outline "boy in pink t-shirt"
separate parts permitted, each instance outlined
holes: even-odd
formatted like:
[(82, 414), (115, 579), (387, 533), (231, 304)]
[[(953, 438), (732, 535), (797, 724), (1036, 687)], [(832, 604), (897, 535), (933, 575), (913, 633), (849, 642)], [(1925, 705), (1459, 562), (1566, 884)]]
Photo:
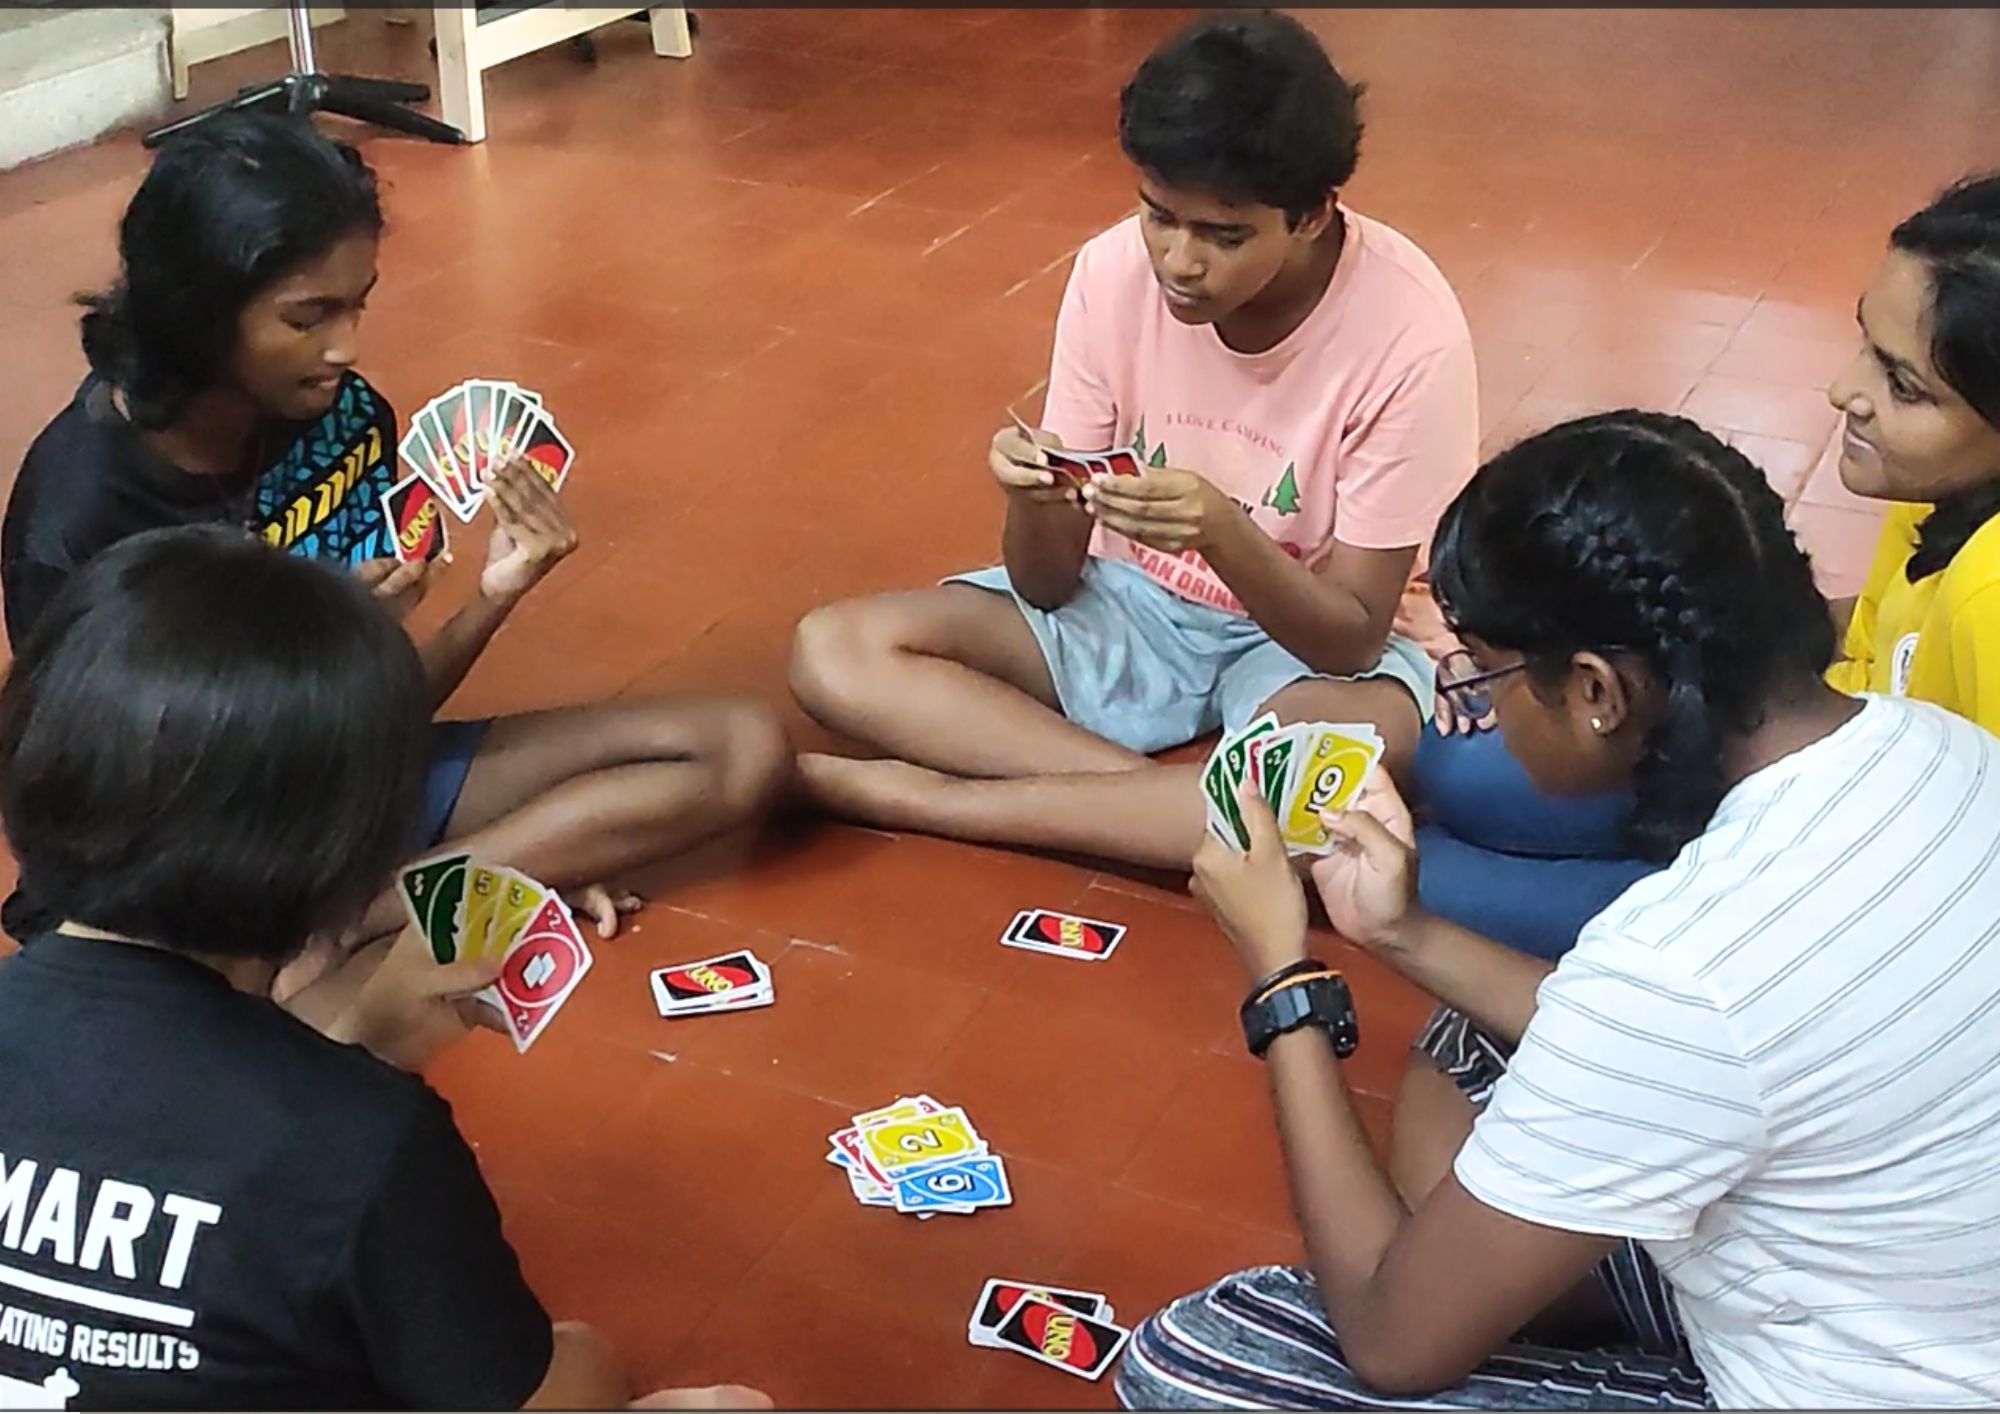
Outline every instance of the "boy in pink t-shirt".
[(1100, 478), (1079, 494), (1056, 480), (1037, 445), (1011, 426), (995, 436), (988, 464), (1007, 494), (1002, 564), (931, 589), (827, 605), (800, 624), (791, 675), (800, 702), (819, 720), (901, 759), (803, 758), (807, 787), (830, 809), (882, 825), (1186, 867), (1204, 832), (1205, 810), (1192, 767), (1156, 765), (1148, 755), (1274, 710), (1284, 720), (1372, 721), (1385, 739), (1392, 772), (1406, 764), (1433, 700), (1428, 642), (1443, 631), (1419, 579), (1431, 526), (1477, 464), (1476, 386), (1470, 336), (1455, 297), (1433, 264), (1405, 237), (1340, 205), (1359, 147), (1356, 94), (1298, 22), (1271, 12), (1232, 12), (1200, 20), (1146, 59), (1121, 97), (1120, 141), (1139, 171), (1141, 210), (1078, 252), (1059, 317), (1039, 444), (1084, 449), (1130, 448), (1145, 469), (1140, 476)]

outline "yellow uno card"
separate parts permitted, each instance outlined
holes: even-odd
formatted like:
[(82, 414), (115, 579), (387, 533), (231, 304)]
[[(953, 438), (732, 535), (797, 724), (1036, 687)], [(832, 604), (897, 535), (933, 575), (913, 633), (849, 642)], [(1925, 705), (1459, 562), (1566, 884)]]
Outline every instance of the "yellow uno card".
[(1358, 795), (1382, 752), (1382, 744), (1371, 732), (1317, 724), (1309, 728), (1295, 760), (1293, 785), (1280, 818), (1281, 832), (1288, 846), (1307, 851), (1324, 851), (1332, 841), (1319, 818), (1321, 813), (1345, 810)]
[(980, 1152), (980, 1142), (963, 1111), (956, 1108), (914, 1118), (892, 1120), (864, 1129), (859, 1137), (867, 1153), (884, 1173), (892, 1175), (900, 1169)]
[(491, 930), (486, 937), (486, 957), (503, 958), (553, 892), (535, 881), (512, 871), (500, 871), (501, 887), (493, 909)]
[(504, 871), (475, 864), (467, 868), (465, 896), (465, 927), (459, 952), (462, 958), (475, 959), (487, 956), (496, 912), (506, 886), (507, 876)]

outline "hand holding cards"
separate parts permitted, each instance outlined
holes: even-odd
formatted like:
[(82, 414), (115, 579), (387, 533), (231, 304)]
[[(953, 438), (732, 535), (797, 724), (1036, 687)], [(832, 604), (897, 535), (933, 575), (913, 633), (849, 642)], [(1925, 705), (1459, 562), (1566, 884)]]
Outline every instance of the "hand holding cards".
[[(486, 499), (491, 471), (513, 454), (529, 458), (554, 490), (560, 490), (573, 461), (573, 450), (543, 406), (540, 394), (511, 383), (473, 378), (436, 397), (412, 418), (398, 451), (415, 476), (400, 483), (383, 500), (393, 526), (400, 526), (409, 514), (415, 486), (423, 484), (462, 522), (469, 523)], [(405, 497), (392, 509), (390, 498)]]
[(473, 957), (499, 961), (500, 978), (478, 996), (496, 1012), (518, 1051), (526, 1051), (591, 968), (593, 958), (563, 899), (553, 890), (515, 871), (480, 865), (461, 852), (424, 861), (404, 870), (399, 881), (407, 910), (440, 964)]
[(1298, 724), (1282, 727), (1269, 712), (1236, 733), (1225, 735), (1210, 757), (1201, 777), (1211, 834), (1246, 852), (1250, 841), (1237, 801), (1238, 789), (1246, 780), (1252, 782), (1272, 805), (1288, 854), (1327, 854), (1333, 843), (1319, 817), (1346, 809), (1356, 799), (1383, 752), (1383, 742), (1372, 725)]

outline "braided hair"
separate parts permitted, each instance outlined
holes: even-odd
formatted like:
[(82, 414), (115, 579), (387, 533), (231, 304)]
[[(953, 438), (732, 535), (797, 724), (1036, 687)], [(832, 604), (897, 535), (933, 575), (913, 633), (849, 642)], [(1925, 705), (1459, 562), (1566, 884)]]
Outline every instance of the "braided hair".
[(1833, 627), (1806, 557), (1785, 525), (1781, 500), (1749, 458), (1684, 417), (1625, 409), (1578, 419), (1530, 437), (1489, 461), (1445, 513), (1435, 540), (1431, 578), (1454, 629), (1526, 656), (1532, 685), (1549, 693), (1579, 652), (1626, 653), (1645, 663), (1665, 689), (1664, 704), (1635, 772), (1628, 845), (1642, 857), (1664, 861), (1704, 829), (1726, 790), (1721, 763), (1726, 739), (1755, 730), (1769, 707), (1817, 682), (1835, 654)]
[[(1930, 360), (1944, 379), (1990, 425), (2000, 430), (2000, 173), (1962, 180), (1892, 231), (1891, 247), (1925, 262), (1933, 282)], [(1906, 564), (1906, 576), (1913, 583), (1944, 568), (1985, 522), (2000, 514), (2000, 467), (1992, 479), (1939, 500), (1919, 528), (1917, 549)]]
[(238, 344), (242, 312), (261, 291), (357, 232), (380, 233), (384, 223), (373, 173), (354, 148), (321, 135), (302, 117), (232, 113), (212, 120), (164, 145), (128, 206), (120, 226), (121, 277), (110, 290), (80, 297), (82, 346), (91, 369), (123, 393), (131, 417), (141, 428), (160, 429), (176, 422), (190, 400), (223, 379)]

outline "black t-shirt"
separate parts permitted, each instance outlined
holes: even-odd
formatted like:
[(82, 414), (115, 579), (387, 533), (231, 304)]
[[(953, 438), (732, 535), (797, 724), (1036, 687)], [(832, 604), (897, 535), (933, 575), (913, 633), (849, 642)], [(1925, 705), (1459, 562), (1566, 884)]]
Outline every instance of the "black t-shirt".
[(491, 1196), (445, 1102), (419, 1079), (316, 1033), (268, 1001), (235, 990), (219, 974), (189, 959), (135, 945), (45, 935), (0, 966), (0, 1408), (518, 1408), (545, 1377), (552, 1351), (551, 1321), (523, 1279)]
[(380, 498), (396, 481), (396, 420), (390, 405), (371, 385), (350, 370), (342, 379), (328, 412), (313, 421), (268, 427), (247, 474), (234, 478), (189, 474), (158, 457), (116, 407), (108, 385), (92, 374), (30, 447), (15, 483), (0, 532), (0, 585), (9, 640), (18, 645), (66, 578), (96, 554), (132, 535), (157, 528), (198, 523), (237, 523), (292, 553), (352, 564), (394, 553)]

